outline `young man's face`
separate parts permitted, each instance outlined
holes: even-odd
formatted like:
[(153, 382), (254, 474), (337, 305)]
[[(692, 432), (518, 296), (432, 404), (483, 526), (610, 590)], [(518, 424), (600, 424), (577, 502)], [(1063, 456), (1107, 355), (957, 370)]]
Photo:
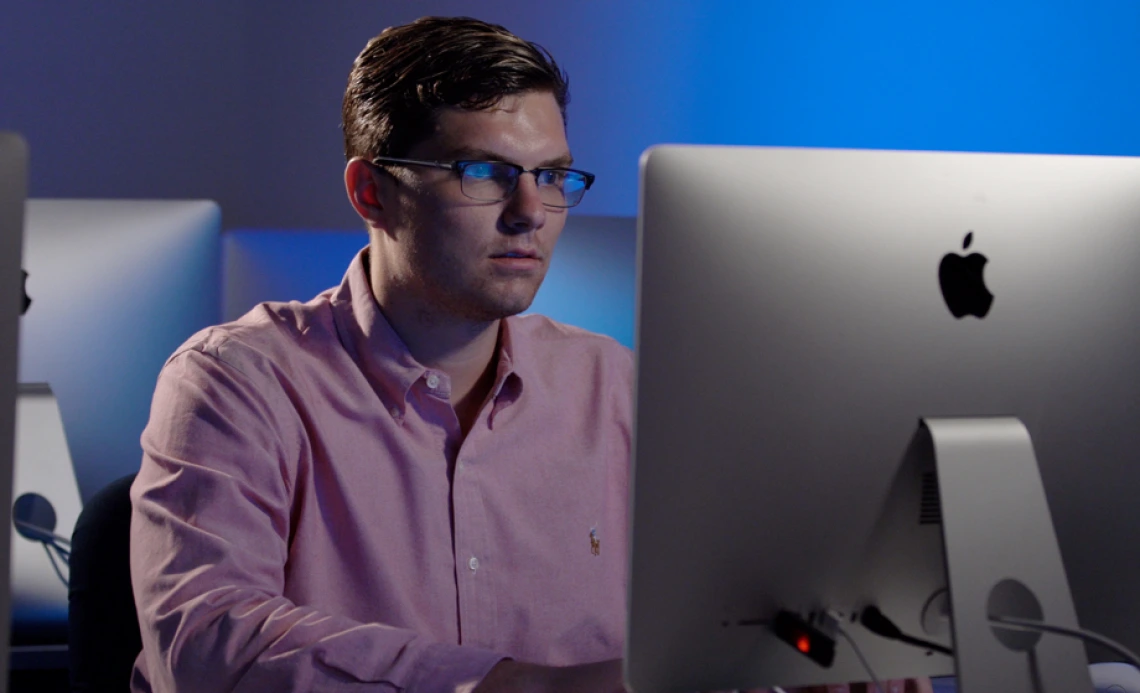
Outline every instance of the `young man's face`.
[[(556, 242), (565, 224), (566, 210), (546, 207), (540, 200), (534, 175), (522, 174), (515, 192), (503, 202), (480, 202), (464, 196), (456, 173), (422, 166), (395, 172), (402, 182), (393, 192), (397, 203), (387, 233), (394, 241), (389, 244), (405, 297), (410, 294), (430, 314), (476, 321), (492, 321), (528, 309), (545, 275)], [(406, 158), (448, 162), (458, 160), (499, 160), (527, 168), (570, 165), (571, 160), (560, 109), (550, 92), (529, 92), (505, 98), (492, 109), (475, 111), (447, 108), (438, 114), (435, 134), (408, 151)]]

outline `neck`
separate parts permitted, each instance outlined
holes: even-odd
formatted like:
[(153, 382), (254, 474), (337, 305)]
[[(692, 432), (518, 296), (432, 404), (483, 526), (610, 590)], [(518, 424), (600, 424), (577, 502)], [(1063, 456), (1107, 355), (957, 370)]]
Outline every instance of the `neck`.
[(419, 308), (406, 314), (398, 309), (390, 310), (387, 304), (381, 303), (386, 316), (415, 359), (425, 366), (445, 372), (451, 379), (453, 404), (468, 395), (473, 387), (493, 368), (498, 343), (500, 321), (484, 322), (469, 322), (443, 319)]
[(496, 371), (500, 320), (484, 322), (459, 319), (425, 307), (415, 300), (403, 299), (399, 291), (377, 289), (380, 285), (373, 276), (373, 293), (386, 319), (417, 362), (427, 367), (447, 374), (451, 383), (451, 402), (456, 411), (464, 434), (470, 429), (493, 385)]

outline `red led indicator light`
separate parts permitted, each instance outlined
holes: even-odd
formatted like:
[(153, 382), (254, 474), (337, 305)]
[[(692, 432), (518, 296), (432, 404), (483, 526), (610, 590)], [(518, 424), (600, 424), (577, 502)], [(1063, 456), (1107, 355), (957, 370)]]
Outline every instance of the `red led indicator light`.
[(811, 643), (810, 638), (806, 635), (800, 635), (796, 641), (796, 648), (801, 652), (806, 654), (810, 652), (811, 648)]

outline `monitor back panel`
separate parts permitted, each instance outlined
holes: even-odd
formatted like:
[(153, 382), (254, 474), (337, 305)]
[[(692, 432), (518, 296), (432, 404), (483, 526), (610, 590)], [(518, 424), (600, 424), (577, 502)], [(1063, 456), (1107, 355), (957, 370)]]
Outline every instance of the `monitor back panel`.
[[(922, 417), (1017, 416), (1033, 438), (1080, 622), (1140, 649), (1140, 403), (1140, 160), (1117, 158), (751, 148), (660, 147), (643, 158), (639, 235), (638, 360), (629, 656), (647, 688), (669, 685), (695, 666), (729, 675), (756, 653), (758, 635), (725, 632), (722, 622), (771, 609), (773, 594), (800, 604), (840, 605), (861, 599), (855, 576), (895, 474)], [(953, 316), (940, 290), (939, 269), (946, 255), (985, 255), (984, 280), (994, 299), (985, 318)]]

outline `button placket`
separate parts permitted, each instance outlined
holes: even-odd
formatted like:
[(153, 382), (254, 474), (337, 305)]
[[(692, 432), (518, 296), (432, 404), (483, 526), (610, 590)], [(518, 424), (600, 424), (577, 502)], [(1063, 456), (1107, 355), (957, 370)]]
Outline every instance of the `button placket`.
[(488, 580), (490, 576), (486, 543), (487, 521), (486, 510), (483, 504), (471, 451), (478, 442), (469, 436), (462, 444), (455, 458), (455, 475), (453, 479), (454, 537), (455, 562), (458, 570), (459, 616), (464, 638), (476, 643), (486, 636), (493, 620), (495, 600), (492, 592), (493, 586)]

